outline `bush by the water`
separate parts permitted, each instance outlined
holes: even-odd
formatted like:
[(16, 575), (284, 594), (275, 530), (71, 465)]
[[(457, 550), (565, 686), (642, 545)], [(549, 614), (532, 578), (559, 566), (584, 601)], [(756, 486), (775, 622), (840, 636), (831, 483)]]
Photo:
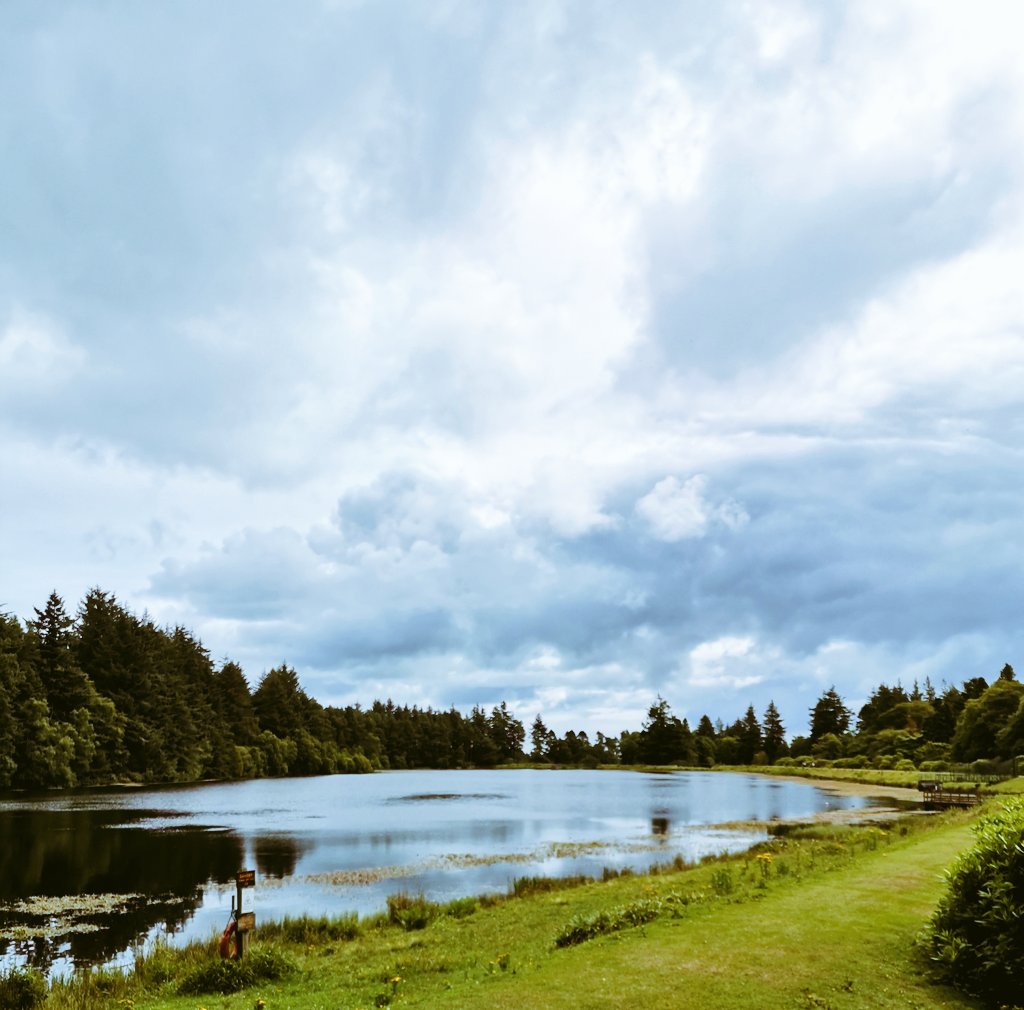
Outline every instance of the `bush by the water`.
[(411, 895), (403, 892), (387, 896), (387, 921), (408, 931), (424, 929), (439, 917), (463, 918), (474, 913), (478, 906), (477, 900), (471, 897), (461, 898), (442, 904), (429, 901), (423, 894)]
[(611, 910), (599, 912), (591, 916), (574, 916), (558, 935), (555, 940), (556, 947), (565, 947), (580, 944), (599, 935), (641, 925), (655, 919), (659, 913), (659, 905), (656, 901), (640, 900)]
[(196, 995), (206, 993), (229, 994), (251, 986), (261, 981), (280, 979), (293, 972), (296, 966), (287, 955), (273, 948), (257, 948), (241, 960), (212, 958), (189, 973), (179, 985), (178, 992), (183, 995)]
[(975, 828), (977, 839), (973, 847), (961, 855), (948, 873), (948, 889), (931, 920), (928, 941), (932, 957), (949, 980), (971, 993), (1009, 1004), (1018, 1003), (1024, 993), (1024, 797), (1008, 802), (1000, 811), (983, 819)]
[(46, 998), (46, 980), (38, 972), (28, 968), (12, 968), (8, 971), (0, 973), (0, 1006), (5, 1010), (30, 1010), (41, 1005)]
[(0, 1007), (4, 1010), (30, 1010), (42, 1004), (46, 995), (46, 983), (41, 975), (29, 969), (16, 968), (0, 973)]

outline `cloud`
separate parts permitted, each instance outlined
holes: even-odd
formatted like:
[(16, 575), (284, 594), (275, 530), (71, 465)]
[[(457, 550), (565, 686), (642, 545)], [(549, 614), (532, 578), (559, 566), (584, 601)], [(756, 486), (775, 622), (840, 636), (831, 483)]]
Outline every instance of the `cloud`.
[(718, 522), (731, 529), (741, 526), (750, 518), (736, 502), (728, 501), (716, 506), (709, 505), (704, 496), (707, 480), (704, 475), (695, 475), (681, 483), (675, 476), (668, 476), (659, 481), (648, 494), (637, 501), (636, 511), (649, 525), (654, 536), (661, 540), (673, 542), (683, 539), (704, 536), (711, 522)]
[(0, 109), (9, 156), (0, 201), (0, 437), (4, 446), (0, 539), (12, 608), (25, 615), (55, 586), (73, 600), (96, 583), (160, 620), (193, 626), (213, 652), (239, 658), (252, 676), (286, 659), (323, 700), (493, 705), (504, 697), (556, 725), (620, 730), (660, 691), (680, 711), (735, 718), (737, 704), (774, 699), (794, 726), (833, 679), (854, 697), (882, 677), (953, 679), (1001, 667), (1022, 644), (1013, 603), (1021, 598), (1020, 437), (1024, 80), (1016, 48), (1019, 5), (991, 4), (983, 16), (951, 4), (832, 9), (789, 0), (748, 6), (594, 8), (529, 2), (505, 12), (456, 3), (398, 15), (371, 4), (330, 4), (287, 15), (266, 2), (247, 11), (139, 8), (128, 17), (61, 4), (0, 20), (0, 85), (19, 98)]
[(80, 370), (86, 359), (85, 350), (73, 344), (51, 321), (21, 312), (14, 312), (0, 334), (0, 388), (7, 408), (4, 412), (10, 420), (14, 420), (14, 407), (25, 409), (27, 398), (51, 394), (65, 387)]
[(757, 684), (764, 678), (760, 675), (740, 672), (748, 662), (755, 647), (755, 640), (749, 637), (729, 636), (701, 643), (690, 650), (689, 657), (690, 672), (688, 680), (690, 685), (700, 688), (728, 688), (736, 691)]

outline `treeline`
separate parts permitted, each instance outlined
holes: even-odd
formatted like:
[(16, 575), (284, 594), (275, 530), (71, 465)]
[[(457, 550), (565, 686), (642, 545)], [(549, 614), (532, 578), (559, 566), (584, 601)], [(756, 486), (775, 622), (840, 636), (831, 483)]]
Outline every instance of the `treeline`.
[[(693, 730), (688, 721), (674, 716), (666, 700), (659, 698), (650, 709), (640, 732), (622, 732), (617, 744), (620, 762), (693, 766), (781, 764), (939, 771), (948, 767), (981, 762), (996, 768), (1011, 766), (1015, 758), (1024, 759), (1024, 684), (1018, 683), (1013, 667), (1006, 663), (991, 686), (982, 676), (968, 679), (958, 687), (946, 685), (939, 693), (927, 679), (924, 687), (880, 684), (855, 716), (833, 686), (823, 693), (809, 711), (810, 731), (789, 741), (777, 708), (771, 701), (760, 719), (751, 705), (742, 717), (728, 726), (703, 715)], [(538, 716), (533, 733), (535, 758), (544, 759), (556, 754), (560, 744), (551, 740)]]
[(215, 665), (203, 645), (185, 628), (165, 629), (127, 610), (110, 593), (91, 589), (73, 617), (55, 592), (24, 626), (11, 615), (0, 615), (0, 788), (37, 788), (372, 771), (376, 769), (485, 767), (527, 760), (565, 765), (632, 764), (711, 766), (804, 762), (936, 769), (945, 762), (1007, 759), (1024, 751), (1024, 689), (1008, 665), (991, 686), (981, 677), (942, 690), (879, 686), (853, 723), (853, 714), (832, 688), (810, 710), (810, 733), (789, 740), (774, 702), (759, 717), (752, 706), (731, 725), (702, 716), (693, 728), (660, 697), (651, 707), (641, 729), (610, 737), (570, 731), (559, 737), (537, 715), (529, 733), (503, 702), (488, 712), (476, 706), (468, 715), (376, 701), (370, 706), (325, 707), (304, 693), (295, 671), (284, 664), (267, 672), (252, 690), (236, 662)]
[(215, 666), (203, 645), (185, 628), (164, 629), (124, 608), (112, 595), (96, 588), (88, 593), (73, 617), (55, 592), (24, 626), (11, 615), (0, 615), (0, 788), (46, 788), (115, 783), (184, 782), (204, 779), (363, 772), (381, 768), (489, 766), (522, 758), (523, 728), (502, 703), (489, 714), (476, 707), (467, 717), (455, 710), (440, 712), (376, 702), (369, 709), (324, 707), (304, 692), (293, 669), (284, 664), (264, 674), (253, 691), (236, 662)]

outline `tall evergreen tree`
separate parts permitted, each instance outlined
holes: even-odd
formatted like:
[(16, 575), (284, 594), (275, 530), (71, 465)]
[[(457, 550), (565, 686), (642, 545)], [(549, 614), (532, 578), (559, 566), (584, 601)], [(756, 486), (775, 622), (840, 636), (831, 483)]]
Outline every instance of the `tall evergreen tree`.
[(514, 717), (508, 708), (506, 702), (502, 701), (499, 705), (493, 708), (490, 719), (490, 732), (499, 756), (499, 761), (506, 762), (520, 761), (524, 757), (522, 748), (525, 738), (525, 732), (522, 722)]
[(541, 762), (548, 758), (551, 745), (554, 739), (554, 734), (547, 728), (538, 712), (531, 727), (531, 748), (530, 759), (536, 762)]
[(770, 700), (763, 718), (763, 747), (769, 763), (773, 763), (780, 757), (785, 755), (787, 748), (784, 725), (773, 700)]
[(820, 697), (810, 712), (811, 716), (810, 739), (813, 743), (826, 734), (841, 736), (846, 733), (849, 728), (852, 714), (841, 699), (834, 685)]
[(88, 706), (93, 699), (94, 689), (89, 679), (78, 665), (73, 651), (74, 619), (68, 615), (62, 598), (54, 591), (50, 595), (43, 609), (35, 608), (36, 618), (28, 624), (35, 637), (37, 652), (36, 668), (44, 689), (49, 710), (54, 718), (68, 720), (74, 710)]
[(740, 761), (744, 764), (753, 764), (756, 756), (762, 747), (762, 730), (752, 704), (747, 709), (741, 722), (737, 736), (740, 743)]
[(682, 725), (680, 721), (671, 711), (668, 702), (659, 696), (656, 702), (651, 706), (641, 731), (640, 752), (640, 760), (650, 764), (671, 764), (685, 762), (685, 756), (683, 752)]

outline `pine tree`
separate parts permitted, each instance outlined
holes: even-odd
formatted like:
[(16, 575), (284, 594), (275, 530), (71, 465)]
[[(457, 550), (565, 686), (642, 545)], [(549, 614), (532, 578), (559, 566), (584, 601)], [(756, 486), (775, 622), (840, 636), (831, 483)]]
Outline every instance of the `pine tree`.
[(554, 736), (544, 723), (538, 712), (531, 728), (531, 752), (530, 757), (532, 761), (539, 762), (547, 759)]
[(752, 705), (749, 705), (742, 720), (738, 735), (740, 743), (740, 761), (744, 764), (753, 764), (756, 755), (761, 750), (762, 742), (762, 730)]
[(69, 721), (73, 711), (88, 706), (96, 695), (92, 683), (79, 666), (73, 653), (74, 621), (67, 613), (62, 598), (54, 591), (50, 595), (43, 610), (35, 609), (36, 619), (28, 624), (35, 637), (37, 654), (36, 667), (43, 686), (49, 710), (54, 719)]
[(823, 694), (811, 710), (810, 740), (814, 742), (827, 734), (833, 734), (840, 738), (849, 728), (852, 714), (843, 702), (833, 686)]
[(763, 747), (769, 763), (774, 763), (780, 757), (785, 755), (787, 748), (784, 726), (773, 700), (771, 700), (765, 712), (763, 720)]

